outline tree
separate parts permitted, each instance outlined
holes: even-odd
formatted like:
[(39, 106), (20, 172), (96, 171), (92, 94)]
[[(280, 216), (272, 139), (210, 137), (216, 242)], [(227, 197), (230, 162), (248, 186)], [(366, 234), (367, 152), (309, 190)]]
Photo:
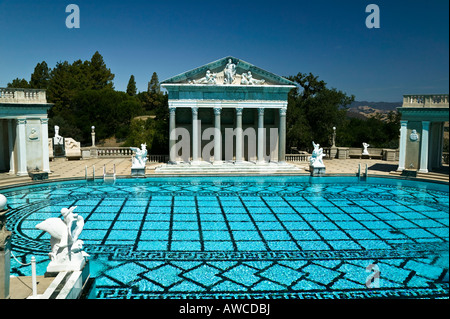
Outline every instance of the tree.
[(23, 79), (16, 78), (11, 82), (7, 84), (7, 87), (10, 88), (29, 88), (30, 86), (27, 80)]
[(113, 84), (114, 74), (112, 74), (110, 69), (107, 68), (102, 56), (97, 50), (92, 57), (89, 65), (90, 81), (90, 85), (92, 89), (113, 88)]
[(150, 82), (148, 84), (148, 90), (146, 90), (150, 93), (160, 93), (160, 87), (158, 77), (156, 72), (153, 72)]
[(110, 88), (106, 88), (101, 90), (87, 90), (79, 91), (72, 100), (69, 107), (70, 114), (66, 114), (66, 118), (83, 132), (80, 142), (87, 143), (90, 141), (90, 128), (93, 124), (96, 128), (96, 135), (99, 140), (108, 138), (114, 136), (122, 138), (126, 137), (132, 119), (137, 116), (142, 114), (142, 107), (140, 102), (135, 98), (130, 96), (123, 92), (116, 91)]
[(286, 144), (289, 150), (292, 148), (307, 150), (312, 150), (312, 141), (323, 146), (331, 145), (330, 137), (332, 136), (334, 126), (340, 126), (345, 119), (348, 105), (354, 100), (354, 96), (348, 96), (344, 93), (335, 89), (328, 89), (325, 82), (310, 73), (308, 74), (298, 73), (297, 75), (288, 77), (291, 81), (298, 83), (298, 87), (291, 90), (288, 96), (287, 137)]
[(126, 93), (131, 96), (135, 96), (137, 92), (136, 84), (134, 76), (135, 75), (131, 75), (127, 86), (127, 90)]
[(42, 62), (37, 64), (31, 77), (30, 83), (30, 87), (36, 89), (47, 89), (48, 87), (49, 82), (50, 78), (50, 71), (46, 62), (44, 61)]

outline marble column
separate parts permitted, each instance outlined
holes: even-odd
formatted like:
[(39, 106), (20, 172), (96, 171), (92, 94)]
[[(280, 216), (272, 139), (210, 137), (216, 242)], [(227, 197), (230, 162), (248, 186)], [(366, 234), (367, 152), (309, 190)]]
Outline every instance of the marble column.
[(17, 176), (24, 176), (28, 175), (27, 166), (26, 142), (26, 119), (17, 119), (16, 132), (17, 157)]
[(258, 137), (257, 144), (257, 164), (262, 164), (265, 162), (264, 153), (264, 148), (265, 150), (264, 143), (264, 131), (265, 133), (264, 126), (264, 108), (258, 108), (258, 129), (257, 133)]
[(279, 151), (278, 158), (278, 163), (285, 163), (285, 159), (286, 139), (286, 116), (287, 108), (280, 108), (279, 111), (279, 138), (278, 153)]
[(405, 169), (406, 153), (407, 131), (407, 127), (408, 121), (406, 120), (401, 120), (400, 123), (401, 126), (400, 131), (399, 155), (399, 165), (397, 170), (399, 171), (403, 171)]
[(15, 173), (15, 160), (14, 141), (14, 129), (15, 131), (14, 124), (14, 120), (8, 120), (8, 140), (9, 154), (10, 158), (9, 159), (10, 163), (9, 165), (10, 167), (8, 175), (14, 175)]
[(41, 125), (41, 137), (42, 157), (42, 171), (45, 172), (50, 173), (49, 160), (48, 136), (48, 118), (42, 118), (40, 119)]
[(235, 163), (241, 163), (243, 160), (243, 135), (242, 122), (242, 118), (243, 108), (236, 108), (236, 146), (235, 159)]
[(222, 148), (221, 121), (221, 108), (217, 107), (214, 108), (215, 120), (214, 141), (214, 160), (213, 164), (215, 165), (219, 165), (223, 163), (221, 153)]
[(198, 114), (198, 107), (192, 107), (192, 159), (192, 164), (198, 164), (199, 162), (199, 135)]
[(176, 139), (177, 137), (175, 133), (176, 125), (176, 108), (174, 107), (169, 107), (169, 164), (176, 164), (176, 157), (177, 157), (175, 145), (176, 145)]
[(429, 137), (430, 121), (422, 121), (422, 128), (421, 141), (420, 162), (420, 167), (419, 172), (424, 173), (428, 173), (428, 163)]

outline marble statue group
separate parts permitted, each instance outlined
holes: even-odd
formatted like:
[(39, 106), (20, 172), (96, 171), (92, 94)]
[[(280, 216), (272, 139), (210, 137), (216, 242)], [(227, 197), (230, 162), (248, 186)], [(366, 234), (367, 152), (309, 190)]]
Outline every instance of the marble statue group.
[(83, 251), (83, 241), (79, 239), (79, 238), (84, 226), (84, 219), (81, 215), (73, 213), (76, 208), (76, 206), (68, 208), (62, 208), (60, 212), (63, 218), (54, 217), (49, 218), (35, 226), (37, 229), (45, 231), (51, 235), (50, 243), (51, 249), (49, 256), (51, 260), (47, 268), (47, 272), (73, 271), (77, 271), (82, 269), (86, 262), (85, 257), (90, 256)]

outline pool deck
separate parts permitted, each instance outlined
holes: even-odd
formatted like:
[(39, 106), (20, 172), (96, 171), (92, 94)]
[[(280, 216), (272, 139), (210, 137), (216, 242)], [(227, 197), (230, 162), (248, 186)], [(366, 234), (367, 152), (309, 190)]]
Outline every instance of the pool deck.
[[(93, 173), (93, 167), (95, 167), (95, 176), (99, 179), (103, 178), (103, 168), (105, 165), (107, 174), (112, 174), (114, 165), (116, 169), (116, 175), (118, 178), (125, 177), (130, 177), (131, 171), (131, 159), (125, 158), (100, 158), (84, 160), (68, 161), (62, 159), (56, 159), (50, 163), (50, 169), (49, 180), (53, 180), (80, 179), (85, 178), (87, 168), (90, 179)], [(396, 171), (398, 163), (388, 161), (364, 159), (352, 159), (340, 160), (337, 159), (325, 161), (327, 175), (356, 175), (360, 163), (363, 172), (367, 164), (369, 176), (400, 176), (400, 172)], [(443, 166), (440, 170), (428, 173), (418, 173), (416, 178), (421, 179), (445, 182), (449, 183), (449, 164)], [(6, 173), (0, 173), (0, 188), (9, 186), (35, 183), (27, 176), (22, 177), (16, 176), (12, 176)], [(289, 163), (301, 169), (296, 171), (288, 171), (281, 173), (287, 175), (309, 175), (309, 168), (308, 163)], [(163, 174), (156, 172), (155, 168), (165, 164), (161, 163), (148, 163), (146, 169), (146, 176), (167, 176), (167, 173)], [(174, 172), (173, 175), (180, 175), (193, 174), (197, 175), (220, 174), (230, 174), (229, 172), (225, 173), (220, 173), (213, 169), (208, 172), (195, 173), (183, 172)], [(244, 172), (236, 172), (236, 174), (247, 174)], [(254, 173), (247, 173), (264, 175), (264, 173)]]
[[(92, 177), (92, 169), (95, 165), (96, 173), (96, 178), (102, 179), (103, 175), (103, 167), (105, 164), (108, 174), (112, 173), (113, 167), (115, 165), (117, 177), (129, 177), (131, 172), (131, 159), (123, 158), (104, 158), (102, 159), (94, 159), (74, 161), (68, 161), (60, 159), (50, 162), (50, 168), (52, 172), (49, 176), (49, 180), (81, 179), (85, 178), (85, 171), (87, 166), (89, 176)], [(326, 168), (326, 173), (330, 175), (353, 175), (357, 173), (359, 164), (361, 164), (361, 170), (364, 171), (367, 164), (369, 176), (400, 176), (400, 172), (396, 172), (397, 162), (392, 162), (376, 160), (347, 159), (349, 160), (329, 160), (325, 162)], [(11, 299), (24, 299), (31, 296), (31, 277), (11, 277), (10, 288)], [(24, 177), (12, 176), (5, 173), (0, 173), (0, 188), (26, 184), (38, 183), (41, 181), (32, 181), (28, 176)], [(445, 164), (438, 172), (434, 172), (427, 174), (418, 174), (417, 178), (421, 179), (439, 181), (448, 183), (449, 179), (449, 166)], [(37, 281), (38, 294), (42, 294), (45, 290), (52, 282), (52, 278), (45, 278), (42, 276), (38, 276)], [(302, 169), (296, 172), (288, 172), (284, 174), (292, 175), (309, 175), (308, 163), (290, 163)], [(154, 169), (163, 163), (152, 163), (147, 165), (146, 176), (158, 176)], [(183, 175), (188, 173), (183, 171)], [(209, 173), (216, 173), (212, 171)]]

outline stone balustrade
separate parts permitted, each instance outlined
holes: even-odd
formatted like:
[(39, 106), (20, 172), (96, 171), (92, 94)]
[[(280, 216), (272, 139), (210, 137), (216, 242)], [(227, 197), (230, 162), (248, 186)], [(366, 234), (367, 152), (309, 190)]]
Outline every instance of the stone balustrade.
[(403, 95), (403, 103), (402, 107), (449, 107), (449, 94), (432, 94), (430, 95)]
[[(93, 157), (100, 158), (131, 158), (134, 153), (129, 147), (83, 147), (81, 149), (83, 156), (81, 156), (85, 159)], [(164, 163), (169, 161), (169, 155), (150, 154), (146, 157), (148, 157), (148, 163)]]
[(0, 88), (0, 103), (13, 103), (28, 104), (26, 103), (33, 104), (47, 104), (46, 95), (46, 90), (38, 89), (32, 89), (10, 88)]
[(128, 147), (97, 147), (97, 156), (100, 157), (130, 157), (133, 155), (133, 151)]

